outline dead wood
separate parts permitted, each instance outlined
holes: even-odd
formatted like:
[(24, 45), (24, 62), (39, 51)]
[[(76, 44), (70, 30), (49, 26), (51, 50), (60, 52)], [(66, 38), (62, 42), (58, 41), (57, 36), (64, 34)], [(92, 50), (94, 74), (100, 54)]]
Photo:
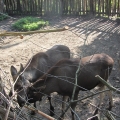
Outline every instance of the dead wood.
[(57, 29), (49, 30), (39, 30), (26, 32), (6, 32), (6, 31), (2, 33), (0, 33), (0, 36), (20, 36), (21, 40), (23, 37), (23, 35), (27, 35), (36, 33), (40, 33), (53, 32), (58, 32), (68, 30), (69, 28), (70, 27), (66, 26), (65, 27)]
[(36, 112), (37, 113), (41, 115), (49, 120), (54, 120), (56, 119), (44, 113), (39, 110), (37, 110), (33, 108), (29, 107), (25, 105), (24, 107), (28, 109)]

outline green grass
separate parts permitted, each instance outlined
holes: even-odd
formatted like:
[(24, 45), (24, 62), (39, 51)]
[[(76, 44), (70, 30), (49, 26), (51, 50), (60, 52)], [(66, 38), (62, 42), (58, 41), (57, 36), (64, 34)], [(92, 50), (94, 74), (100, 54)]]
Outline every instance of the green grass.
[(8, 18), (6, 13), (5, 15), (0, 14), (0, 21), (1, 21)]
[(49, 24), (49, 22), (47, 21), (45, 21), (41, 19), (34, 17), (26, 17), (22, 18), (15, 22), (12, 26), (13, 28), (18, 30), (21, 31), (29, 31), (36, 30), (40, 29), (40, 28), (45, 26)]

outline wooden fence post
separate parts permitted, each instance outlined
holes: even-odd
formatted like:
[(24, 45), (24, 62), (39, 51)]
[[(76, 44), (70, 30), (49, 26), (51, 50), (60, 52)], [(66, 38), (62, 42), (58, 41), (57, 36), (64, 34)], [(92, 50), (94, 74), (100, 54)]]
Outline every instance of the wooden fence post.
[(3, 7), (5, 6), (3, 0), (0, 0), (0, 12), (3, 13), (5, 8)]
[(94, 3), (93, 5), (94, 1), (92, 0), (90, 0), (90, 13), (93, 14), (94, 14)]

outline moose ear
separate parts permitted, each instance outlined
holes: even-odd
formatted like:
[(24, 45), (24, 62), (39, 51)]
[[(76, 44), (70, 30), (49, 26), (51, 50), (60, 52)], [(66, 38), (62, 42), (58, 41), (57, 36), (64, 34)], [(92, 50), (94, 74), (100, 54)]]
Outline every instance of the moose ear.
[(23, 65), (24, 64), (20, 63), (20, 71), (21, 73), (24, 69)]
[(17, 74), (17, 69), (13, 66), (12, 65), (10, 70), (11, 72), (12, 77), (13, 76)]

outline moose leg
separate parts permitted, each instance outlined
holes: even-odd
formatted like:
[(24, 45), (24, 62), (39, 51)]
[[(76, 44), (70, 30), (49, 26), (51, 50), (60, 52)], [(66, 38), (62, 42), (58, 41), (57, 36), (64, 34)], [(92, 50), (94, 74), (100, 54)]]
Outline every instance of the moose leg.
[[(98, 109), (100, 106), (102, 102), (104, 97), (104, 93), (100, 93), (100, 97), (99, 100), (100, 98), (99, 104), (98, 104), (96, 109), (93, 115), (99, 114), (98, 113)], [(101, 91), (105, 89), (105, 86), (101, 86), (99, 89), (99, 91)]]
[[(73, 102), (72, 104), (71, 102), (71, 109), (72, 107), (71, 112), (72, 116), (72, 120), (75, 120), (75, 116), (74, 115), (75, 109), (77, 102)], [(79, 94), (75, 93), (74, 98), (74, 100), (77, 100), (78, 99), (78, 95)]]
[[(35, 111), (31, 111), (31, 115), (35, 115)], [(33, 106), (36, 108), (36, 102), (34, 102)]]
[[(64, 112), (66, 107), (66, 103), (68, 100), (68, 96), (63, 96), (62, 105), (62, 114)], [(64, 119), (64, 116), (61, 118)]]
[(107, 94), (109, 98), (109, 106), (108, 110), (111, 110), (113, 106), (113, 100), (112, 95), (112, 91), (107, 91)]
[[(109, 105), (108, 110), (111, 110), (113, 106), (112, 92), (113, 91), (108, 91), (106, 92), (105, 93), (105, 94), (107, 94), (109, 98)], [(100, 107), (101, 104), (105, 95), (104, 94), (104, 93), (101, 93), (100, 94), (100, 101), (97, 107)], [(106, 87), (104, 86), (100, 88), (100, 91), (105, 90)], [(98, 108), (97, 108), (94, 113), (94, 115), (98, 114)]]
[(54, 107), (52, 105), (51, 101), (51, 97), (49, 95), (48, 98), (50, 105), (50, 116), (53, 116), (54, 114)]
[[(109, 98), (109, 106), (108, 110), (111, 110), (113, 106), (112, 92), (110, 91), (106, 91), (108, 92), (104, 92), (107, 94)], [(101, 93), (100, 96), (100, 101), (97, 107), (99, 107), (101, 104), (103, 100), (104, 94), (105, 93)], [(98, 108), (97, 108), (94, 113), (94, 115), (98, 114)], [(105, 86), (99, 89), (101, 89), (102, 90), (106, 88)], [(94, 118), (94, 120), (98, 120), (98, 118)]]

